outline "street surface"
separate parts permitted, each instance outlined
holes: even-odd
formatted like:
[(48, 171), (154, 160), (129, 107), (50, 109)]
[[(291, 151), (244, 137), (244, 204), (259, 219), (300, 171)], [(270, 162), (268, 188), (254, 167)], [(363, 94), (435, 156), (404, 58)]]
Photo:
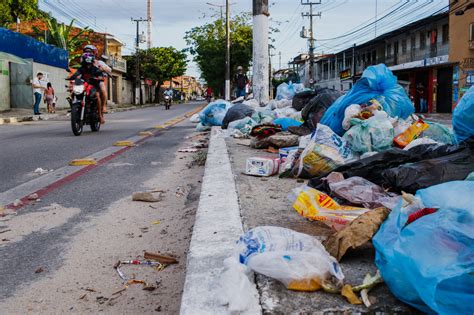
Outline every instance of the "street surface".
[[(0, 217), (0, 310), (10, 313), (40, 312), (44, 313), (85, 312), (151, 312), (157, 310), (178, 312), (186, 263), (186, 255), (199, 196), (203, 167), (191, 165), (193, 153), (177, 153), (178, 149), (191, 141), (185, 138), (194, 133), (195, 126), (187, 119), (148, 138), (141, 143), (46, 193), (41, 200), (17, 209), (17, 214)], [(175, 106), (168, 112), (161, 107), (136, 110), (107, 115), (107, 123), (99, 133), (86, 132), (80, 137), (73, 136), (67, 120), (33, 122), (25, 124), (0, 126), (1, 193), (41, 176), (32, 172), (38, 167), (55, 170), (65, 166), (70, 160), (83, 157), (110, 148), (115, 141), (124, 140), (152, 127), (197, 109), (204, 104), (195, 103)], [(148, 266), (130, 266), (122, 268), (124, 273), (139, 280), (144, 280), (156, 289), (152, 291), (142, 290), (142, 284), (134, 284), (121, 293), (113, 294), (123, 288), (123, 282), (112, 266), (119, 260), (143, 259), (144, 250), (177, 255), (179, 262), (159, 272)], [(151, 189), (163, 190), (163, 200), (156, 203), (131, 202), (131, 193)]]

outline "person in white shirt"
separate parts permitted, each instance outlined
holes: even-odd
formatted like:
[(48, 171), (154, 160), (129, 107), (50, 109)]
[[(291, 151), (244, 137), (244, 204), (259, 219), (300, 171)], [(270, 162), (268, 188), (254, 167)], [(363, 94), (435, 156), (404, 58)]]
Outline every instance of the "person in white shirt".
[(34, 115), (40, 115), (39, 108), (40, 103), (41, 103), (43, 92), (45, 88), (41, 83), (41, 81), (43, 77), (43, 73), (39, 72), (38, 71), (36, 78), (32, 79), (32, 84), (34, 95), (35, 100), (34, 105)]

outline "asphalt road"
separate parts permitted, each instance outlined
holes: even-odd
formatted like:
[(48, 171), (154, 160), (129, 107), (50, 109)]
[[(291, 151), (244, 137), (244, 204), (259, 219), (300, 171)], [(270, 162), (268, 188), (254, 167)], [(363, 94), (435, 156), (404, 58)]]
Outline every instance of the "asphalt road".
[[(61, 267), (63, 263), (63, 253), (68, 250), (70, 241), (85, 228), (83, 224), (95, 219), (94, 217), (108, 210), (114, 202), (130, 195), (135, 191), (142, 189), (145, 182), (160, 172), (167, 169), (175, 159), (175, 154), (178, 148), (183, 145), (185, 137), (194, 131), (195, 125), (185, 121), (149, 138), (138, 146), (127, 151), (101, 166), (50, 192), (40, 202), (21, 208), (18, 212), (17, 220), (26, 215), (41, 215), (46, 206), (59, 205), (61, 209), (78, 209), (62, 222), (41, 222), (45, 225), (52, 224), (49, 228), (38, 228), (34, 226), (22, 226), (22, 222), (13, 224), (8, 220), (0, 220), (0, 232), (10, 228), (17, 238), (0, 242), (0, 303), (3, 299), (13, 296), (17, 290), (28, 285), (34, 281)], [(73, 137), (67, 121), (48, 121), (15, 126), (0, 126), (0, 136), (1, 186), (4, 191), (28, 179), (28, 174), (37, 167), (56, 169), (65, 165), (72, 159), (85, 156), (111, 146), (114, 141), (125, 139), (155, 125), (198, 108), (200, 103), (174, 106), (171, 111), (165, 111), (161, 108), (150, 108), (119, 113), (108, 115), (107, 125), (98, 133), (86, 132), (82, 137)], [(40, 265), (46, 271), (38, 274), (34, 272)], [(94, 262), (84, 262), (94, 268)]]
[(106, 115), (106, 123), (98, 133), (91, 133), (88, 125), (83, 134), (77, 137), (72, 134), (69, 120), (65, 118), (52, 121), (46, 121), (30, 122), (17, 125), (0, 125), (0, 193), (9, 190), (38, 176), (32, 172), (38, 168), (54, 170), (66, 165), (70, 160), (84, 157), (108, 147), (116, 141), (125, 139), (136, 134), (141, 131), (193, 110), (204, 104), (202, 103), (192, 103), (173, 106), (171, 110), (165, 111), (162, 106), (115, 113)]

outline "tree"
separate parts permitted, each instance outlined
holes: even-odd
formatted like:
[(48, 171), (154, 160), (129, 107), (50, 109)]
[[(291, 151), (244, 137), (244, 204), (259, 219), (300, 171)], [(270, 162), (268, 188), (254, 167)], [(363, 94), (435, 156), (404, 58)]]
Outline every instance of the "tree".
[[(172, 47), (155, 47), (145, 50), (139, 50), (140, 67), (140, 73), (142, 77), (148, 78), (158, 82), (158, 86), (161, 86), (164, 81), (182, 75), (186, 72), (187, 62), (187, 57), (185, 52)], [(135, 78), (136, 56), (127, 56), (127, 71), (130, 77)]]
[(75, 19), (71, 20), (70, 24), (58, 23), (57, 19), (52, 18), (44, 19), (47, 29), (47, 39), (43, 32), (35, 28), (35, 37), (39, 40), (58, 47), (67, 50), (69, 54), (69, 61), (76, 60), (81, 56), (81, 48), (89, 41), (86, 35), (90, 35), (91, 31), (88, 27), (81, 29), (74, 27)]
[(18, 17), (22, 21), (27, 21), (48, 15), (46, 13), (39, 10), (38, 7), (38, 0), (0, 0), (0, 26), (5, 27), (12, 23), (16, 23)]
[[(213, 90), (218, 91), (222, 91), (225, 83), (225, 55), (226, 43), (225, 20), (219, 19), (201, 26), (192, 28), (190, 31), (186, 32), (185, 38), (189, 47), (188, 51), (194, 56), (194, 60), (197, 64), (201, 72), (202, 77)], [(231, 34), (230, 32), (231, 43), (230, 60), (231, 74), (232, 78), (235, 73), (237, 66), (248, 68), (252, 59), (252, 28), (250, 24), (250, 15), (244, 13), (233, 18), (230, 22)]]

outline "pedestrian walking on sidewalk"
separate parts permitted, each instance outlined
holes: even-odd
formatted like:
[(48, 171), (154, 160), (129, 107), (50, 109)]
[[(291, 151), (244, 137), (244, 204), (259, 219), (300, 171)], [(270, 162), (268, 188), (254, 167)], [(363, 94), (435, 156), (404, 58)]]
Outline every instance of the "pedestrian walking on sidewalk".
[(41, 83), (41, 81), (43, 77), (43, 73), (39, 72), (38, 72), (36, 77), (32, 81), (32, 86), (34, 94), (35, 101), (34, 102), (34, 115), (40, 115), (39, 108), (39, 106), (41, 102), (43, 93), (45, 89), (45, 88)]
[(47, 104), (47, 107), (48, 113), (54, 113), (55, 111), (55, 92), (50, 82), (48, 82), (47, 85), (45, 92), (45, 97), (44, 97)]
[(428, 111), (428, 106), (426, 97), (426, 93), (424, 85), (421, 83), (419, 83), (417, 87), (417, 92), (419, 96), (419, 100), (420, 108), (419, 112), (422, 113), (427, 113)]

